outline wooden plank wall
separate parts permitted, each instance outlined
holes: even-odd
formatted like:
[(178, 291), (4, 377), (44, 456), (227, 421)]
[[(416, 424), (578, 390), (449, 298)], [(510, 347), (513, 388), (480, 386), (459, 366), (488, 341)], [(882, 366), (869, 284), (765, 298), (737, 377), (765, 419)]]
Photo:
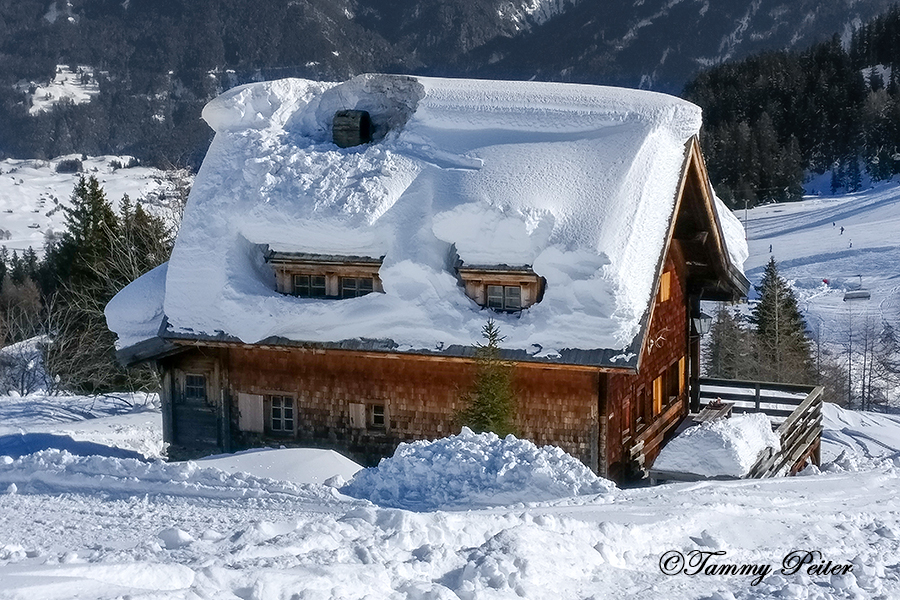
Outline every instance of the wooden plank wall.
[(677, 244), (672, 244), (665, 262), (665, 271), (671, 272), (670, 298), (663, 302), (656, 301), (637, 375), (609, 375), (607, 403), (602, 417), (608, 428), (605, 452), (608, 477), (618, 480), (628, 477), (652, 463), (664, 442), (682, 418), (688, 414), (689, 390), (685, 390), (676, 403), (667, 405), (656, 418), (640, 428), (636, 427), (636, 417), (640, 408), (639, 389), (644, 388), (648, 400), (652, 401), (652, 386), (654, 379), (664, 374), (672, 363), (687, 355), (689, 350), (689, 300), (687, 294), (687, 267)]
[[(401, 441), (436, 438), (459, 432), (453, 416), (462, 406), (460, 398), (470, 387), (474, 377), (473, 362), (425, 357), (371, 354), (346, 351), (291, 348), (266, 348), (247, 346), (227, 349), (228, 397), (232, 399), (231, 422), (232, 438), (236, 448), (275, 443), (336, 448), (369, 465), (390, 454)], [(518, 400), (516, 423), (519, 433), (539, 445), (556, 444), (594, 468), (597, 462), (598, 399), (600, 374), (595, 370), (524, 367), (515, 368), (514, 383)], [(289, 438), (247, 435), (238, 430), (237, 393), (290, 395), (297, 399), (297, 433)], [(351, 428), (350, 423), (351, 403), (385, 406), (387, 425), (383, 430)]]

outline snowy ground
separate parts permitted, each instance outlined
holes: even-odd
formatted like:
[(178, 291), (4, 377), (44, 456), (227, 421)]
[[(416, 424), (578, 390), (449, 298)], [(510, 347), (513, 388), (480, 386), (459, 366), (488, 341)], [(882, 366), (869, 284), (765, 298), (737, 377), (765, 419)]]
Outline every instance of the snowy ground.
[(93, 68), (86, 66), (79, 66), (73, 71), (69, 65), (58, 65), (53, 81), (41, 83), (21, 80), (16, 86), (18, 90), (28, 92), (32, 103), (29, 112), (32, 116), (48, 110), (65, 98), (75, 104), (81, 104), (89, 102), (99, 94), (99, 84), (93, 76)]
[[(448, 461), (447, 445), (418, 448), (430, 456), (428, 476), (412, 462), (386, 472), (377, 489), (419, 485), (418, 494), (426, 497), (443, 475), (483, 506), (485, 494), (496, 493), (503, 506), (413, 512), (343, 495), (331, 486), (275, 479), (279, 458), (296, 479), (303, 457), (292, 451), (270, 450), (261, 474), (205, 468), (202, 463), (171, 464), (108, 456), (79, 457), (50, 448), (18, 458), (0, 458), (0, 599), (46, 600), (77, 598), (218, 599), (396, 598), (401, 599), (510, 598), (895, 598), (900, 596), (900, 510), (895, 501), (900, 475), (900, 418), (847, 412), (828, 404), (826, 412), (826, 473), (778, 480), (678, 484), (627, 490), (614, 489), (521, 443), (459, 438), (454, 446), (470, 458), (482, 454), (488, 475), (477, 475)], [(113, 449), (159, 450), (159, 417), (150, 398), (127, 410), (120, 400), (38, 397), (0, 399), (1, 439), (14, 434), (51, 433)], [(499, 461), (521, 468), (533, 464), (533, 472), (514, 495), (503, 483), (510, 468), (497, 468)], [(712, 565), (752, 565), (757, 574), (705, 574)], [(689, 563), (672, 576), (661, 570), (678, 567), (678, 557), (710, 557), (699, 573)], [(853, 565), (849, 574), (806, 573), (829, 559), (835, 565)], [(546, 498), (552, 484), (582, 494)], [(809, 562), (797, 571), (793, 565), (810, 551)]]

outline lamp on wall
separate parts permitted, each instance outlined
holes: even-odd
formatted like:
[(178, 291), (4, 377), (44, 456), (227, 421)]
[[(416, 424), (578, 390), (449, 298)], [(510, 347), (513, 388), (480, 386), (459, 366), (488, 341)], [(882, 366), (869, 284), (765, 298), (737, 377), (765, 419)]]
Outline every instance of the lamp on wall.
[(702, 336), (706, 334), (710, 331), (712, 321), (712, 317), (700, 311), (698, 315), (691, 318), (694, 335)]

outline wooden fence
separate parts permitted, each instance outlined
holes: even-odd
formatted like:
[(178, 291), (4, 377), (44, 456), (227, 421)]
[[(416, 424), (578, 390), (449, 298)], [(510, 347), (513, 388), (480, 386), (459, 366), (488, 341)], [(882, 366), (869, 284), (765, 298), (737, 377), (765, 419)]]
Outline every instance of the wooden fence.
[[(732, 411), (736, 413), (762, 412), (770, 417), (781, 444), (781, 450), (776, 452), (769, 448), (751, 468), (745, 478), (763, 478), (797, 473), (809, 459), (815, 464), (819, 465), (822, 424), (823, 387), (819, 386), (700, 378), (700, 392), (701, 406), (717, 400), (734, 404)], [(683, 473), (668, 473), (651, 469), (651, 480), (697, 480), (706, 478)], [(717, 477), (714, 479), (727, 479), (727, 477)]]

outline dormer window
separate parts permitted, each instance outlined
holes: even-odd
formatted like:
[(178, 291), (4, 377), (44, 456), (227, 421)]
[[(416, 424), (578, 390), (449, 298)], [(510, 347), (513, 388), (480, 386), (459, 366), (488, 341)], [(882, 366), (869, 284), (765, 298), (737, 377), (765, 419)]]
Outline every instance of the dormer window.
[(522, 289), (520, 285), (511, 286), (491, 285), (487, 285), (487, 307), (493, 309), (503, 311), (511, 311), (520, 310), (522, 307), (521, 296), (522, 298)]
[(544, 279), (533, 272), (530, 266), (512, 267), (508, 265), (467, 265), (458, 267), (458, 273), (465, 286), (467, 296), (483, 307), (502, 312), (514, 312), (527, 308), (541, 300), (544, 289)]
[(276, 288), (278, 292), (303, 298), (340, 299), (353, 298), (375, 292), (384, 292), (378, 273), (383, 258), (280, 252), (270, 250), (266, 255), (266, 261), (274, 267), (276, 278)]

